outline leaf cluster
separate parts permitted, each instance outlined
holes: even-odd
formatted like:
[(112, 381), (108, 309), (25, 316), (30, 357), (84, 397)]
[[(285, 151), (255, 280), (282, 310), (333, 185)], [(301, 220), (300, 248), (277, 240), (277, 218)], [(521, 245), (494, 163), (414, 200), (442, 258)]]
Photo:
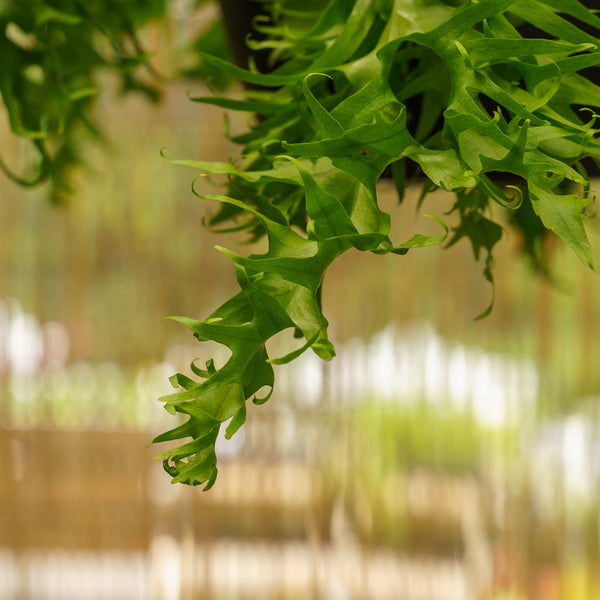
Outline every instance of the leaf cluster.
[(13, 161), (4, 157), (0, 158), (0, 167), (11, 179), (25, 186), (33, 186), (50, 179), (53, 185), (52, 197), (58, 202), (69, 190), (69, 172), (80, 160), (82, 138), (101, 135), (91, 118), (92, 99), (97, 94), (99, 69), (109, 70), (119, 74), (123, 91), (139, 90), (152, 99), (157, 99), (158, 91), (138, 76), (138, 69), (148, 58), (135, 35), (140, 26), (150, 19), (164, 14), (166, 0), (91, 0), (6, 0), (0, 3), (0, 54), (2, 61), (0, 72), (0, 91), (13, 134), (30, 140), (38, 161), (32, 173), (18, 174), (9, 166)]
[[(600, 89), (586, 75), (600, 64), (598, 39), (577, 25), (582, 22), (598, 33), (600, 19), (576, 0), (484, 0), (468, 2), (437, 0), (332, 0), (328, 2), (271, 2), (271, 19), (255, 22), (264, 39), (248, 42), (252, 49), (270, 49), (273, 69), (268, 74), (241, 68), (214, 56), (202, 55), (206, 63), (252, 86), (236, 96), (196, 97), (194, 101), (250, 113), (249, 129), (233, 139), (242, 146), (241, 154), (227, 163), (178, 160), (172, 162), (228, 177), (227, 193), (204, 196), (220, 206), (207, 225), (221, 231), (247, 230), (252, 240), (267, 236), (268, 251), (246, 257), (219, 247), (234, 262), (240, 292), (202, 321), (176, 317), (201, 341), (212, 340), (229, 348), (232, 357), (220, 368), (191, 366), (198, 380), (177, 374), (171, 383), (184, 389), (162, 398), (168, 410), (188, 418), (182, 425), (157, 437), (154, 442), (192, 439), (160, 455), (174, 482), (213, 485), (217, 472), (214, 444), (222, 423), (229, 421), (225, 437), (229, 437), (244, 423), (248, 398), (259, 404), (268, 398), (274, 385), (273, 364), (289, 361), (309, 347), (325, 360), (334, 356), (319, 296), (327, 267), (347, 249), (402, 255), (414, 248), (469, 238), (476, 259), (485, 251), (484, 276), (492, 283), (493, 249), (502, 236), (502, 227), (492, 219), (489, 208), (493, 202), (512, 210), (526, 205), (532, 232), (554, 231), (584, 263), (592, 266), (592, 253), (583, 224), (591, 199), (583, 160), (600, 158), (594, 110), (600, 105)], [(442, 220), (439, 236), (417, 235), (401, 244), (390, 239), (390, 216), (378, 205), (377, 184), (381, 177), (392, 175), (401, 201), (410, 173), (420, 172), (426, 180), (422, 197), (435, 188), (457, 193), (454, 211), (460, 223), (451, 233)], [(270, 358), (266, 349), (268, 339), (286, 329), (304, 338), (304, 345), (285, 357)], [(522, 34), (523, 22), (535, 27), (534, 36)], [(502, 176), (520, 184), (507, 186), (498, 183)], [(590, 120), (579, 109), (583, 104), (594, 115)]]

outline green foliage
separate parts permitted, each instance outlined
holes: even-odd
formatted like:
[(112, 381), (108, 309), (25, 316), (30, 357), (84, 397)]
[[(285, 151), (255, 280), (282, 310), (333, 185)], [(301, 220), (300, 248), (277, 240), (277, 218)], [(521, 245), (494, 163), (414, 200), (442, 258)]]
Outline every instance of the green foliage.
[[(423, 467), (457, 473), (475, 472), (478, 466), (476, 457), (484, 456), (483, 445), (489, 450), (494, 444), (503, 448), (506, 458), (508, 451), (514, 451), (518, 446), (514, 432), (509, 427), (499, 428), (486, 427), (477, 422), (472, 413), (456, 411), (443, 406), (433, 406), (424, 402), (402, 407), (387, 407), (379, 402), (374, 401), (365, 403), (358, 407), (353, 417), (356, 440), (356, 458), (362, 478), (372, 478), (368, 489), (379, 490), (385, 476), (403, 471), (408, 471), (416, 465)], [(380, 452), (370, 454), (368, 448), (380, 447)]]
[(149, 19), (164, 14), (166, 0), (130, 0), (126, 1), (108, 0), (81, 1), (75, 0), (7, 0), (0, 3), (0, 54), (3, 60), (0, 75), (0, 91), (13, 134), (30, 140), (38, 158), (33, 174), (16, 175), (9, 165), (10, 159), (0, 158), (0, 167), (10, 178), (29, 187), (51, 179), (53, 185), (52, 196), (58, 202), (69, 190), (69, 171), (80, 162), (80, 147), (86, 137), (101, 135), (91, 119), (92, 98), (96, 95), (99, 69), (105, 69), (120, 73), (123, 91), (138, 90), (156, 100), (158, 91), (138, 76), (138, 69), (148, 58), (141, 48), (136, 36), (137, 29)]
[[(206, 53), (220, 58), (226, 60), (230, 60), (230, 54), (228, 50), (224, 24), (222, 21), (215, 21), (194, 41), (193, 50), (196, 54)], [(200, 60), (198, 64), (187, 70), (182, 74), (186, 77), (199, 79), (214, 87), (219, 90), (225, 90), (232, 84), (233, 78), (226, 72), (205, 61)]]
[[(449, 229), (437, 236), (416, 235), (402, 244), (390, 240), (390, 216), (377, 206), (377, 181), (391, 172), (402, 201), (408, 163), (424, 174), (427, 180), (423, 194), (437, 187), (458, 194), (454, 211), (460, 220), (448, 244), (468, 237), (476, 258), (485, 250), (485, 277), (492, 283), (492, 252), (503, 231), (488, 212), (491, 201), (512, 209), (525, 205), (533, 209), (519, 222), (536, 233), (551, 229), (591, 268), (592, 254), (583, 223), (590, 200), (583, 158), (600, 159), (595, 118), (586, 121), (577, 110), (582, 104), (592, 110), (600, 105), (600, 89), (579, 72), (600, 64), (597, 40), (564, 17), (568, 15), (600, 31), (600, 19), (575, 0), (482, 0), (478, 2), (448, 2), (440, 0), (332, 0), (325, 6), (273, 4), (273, 20), (257, 24), (268, 39), (253, 46), (272, 49), (274, 70), (267, 74), (240, 68), (207, 54), (205, 62), (255, 87), (235, 98), (201, 97), (193, 100), (262, 115), (234, 140), (243, 146), (241, 156), (227, 164), (184, 160), (173, 162), (229, 177), (227, 194), (206, 196), (221, 205), (208, 224), (223, 231), (248, 230), (251, 240), (267, 235), (268, 251), (246, 257), (221, 248), (234, 262), (241, 291), (203, 321), (177, 317), (201, 341), (214, 340), (232, 351), (229, 360), (219, 369), (210, 360), (204, 369), (191, 365), (198, 381), (177, 373), (171, 382), (184, 390), (162, 398), (168, 411), (188, 417), (182, 425), (157, 437), (154, 442), (193, 439), (160, 455), (174, 482), (213, 485), (217, 472), (214, 444), (221, 425), (229, 420), (225, 437), (231, 437), (245, 420), (247, 399), (263, 403), (271, 393), (274, 381), (273, 364), (289, 361), (308, 348), (326, 360), (334, 356), (319, 298), (327, 267), (350, 248), (377, 253), (405, 254), (411, 249), (445, 242)], [(273, 335), (288, 329), (304, 337), (304, 345), (285, 357), (269, 358), (265, 345)], [(525, 21), (547, 35), (548, 39), (523, 38), (518, 27)], [(502, 190), (499, 173), (524, 183)], [(564, 192), (568, 184), (583, 186), (583, 193)]]

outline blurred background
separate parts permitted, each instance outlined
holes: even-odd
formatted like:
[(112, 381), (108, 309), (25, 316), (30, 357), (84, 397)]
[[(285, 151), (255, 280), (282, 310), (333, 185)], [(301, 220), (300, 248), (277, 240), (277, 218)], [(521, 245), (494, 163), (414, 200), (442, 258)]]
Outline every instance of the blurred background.
[[(220, 473), (210, 493), (170, 483), (149, 440), (174, 424), (157, 399), (171, 390), (167, 377), (216, 352), (197, 343), (185, 327), (162, 319), (170, 314), (203, 318), (237, 290), (232, 263), (212, 246), (217, 243), (249, 253), (240, 239), (210, 234), (201, 224), (211, 205), (191, 195), (194, 170), (172, 165), (163, 156), (223, 161), (234, 149), (223, 135), (225, 125), (222, 110), (189, 102), (185, 83), (165, 87), (163, 102), (155, 106), (134, 95), (119, 99), (109, 83), (94, 107), (107, 141), (86, 150), (87, 169), (77, 173), (76, 194), (65, 207), (49, 204), (44, 188), (27, 192), (3, 177), (0, 181), (0, 600), (372, 599), (441, 600), (586, 600), (600, 597), (600, 280), (558, 243), (547, 242), (555, 282), (539, 277), (519, 252), (519, 237), (508, 227), (495, 255), (496, 306), (488, 318), (475, 322), (493, 294), (466, 240), (444, 251), (434, 247), (389, 257), (347, 253), (332, 267), (324, 286), (324, 304), (338, 356), (327, 365), (309, 352), (291, 365), (277, 368), (275, 393), (265, 406), (250, 406), (247, 423), (230, 442), (219, 441)], [(399, 242), (432, 226), (416, 214), (419, 189), (400, 206), (384, 181), (380, 201), (392, 215), (392, 240)], [(27, 148), (10, 135), (3, 116), (0, 145), (18, 166), (28, 161)], [(454, 198), (437, 192), (425, 202), (425, 211), (443, 217)], [(171, 31), (152, 31), (147, 35), (167, 36), (158, 63), (177, 51), (177, 20)], [(598, 256), (600, 224), (594, 217), (587, 228)], [(244, 125), (233, 116), (228, 127)]]

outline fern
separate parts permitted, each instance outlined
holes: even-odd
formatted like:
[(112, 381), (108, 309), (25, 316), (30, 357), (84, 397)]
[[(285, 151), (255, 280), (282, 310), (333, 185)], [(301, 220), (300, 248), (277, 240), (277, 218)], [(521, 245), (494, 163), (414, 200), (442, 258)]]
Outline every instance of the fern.
[[(600, 64), (598, 40), (572, 23), (580, 20), (600, 32), (600, 18), (575, 0), (485, 0), (453, 4), (439, 0), (333, 0), (318, 12), (273, 2), (271, 22), (258, 24), (267, 37), (259, 47), (271, 49), (274, 68), (269, 74), (246, 70), (204, 54), (206, 63), (257, 88), (234, 97), (200, 97), (193, 100), (262, 115), (236, 141), (243, 147), (238, 158), (229, 163), (173, 160), (206, 173), (226, 174), (230, 180), (225, 194), (204, 196), (221, 207), (208, 221), (211, 228), (247, 230), (252, 238), (268, 237), (268, 251), (246, 257), (219, 247), (234, 263), (240, 292), (203, 320), (173, 317), (191, 330), (199, 341), (211, 340), (227, 347), (232, 355), (222, 367), (192, 365), (196, 381), (177, 373), (171, 382), (181, 390), (162, 398), (168, 411), (186, 416), (185, 423), (155, 438), (154, 442), (184, 441), (159, 455), (175, 482), (212, 487), (218, 473), (214, 445), (221, 426), (228, 421), (225, 437), (231, 437), (245, 421), (247, 400), (262, 403), (270, 396), (274, 383), (273, 365), (287, 362), (309, 348), (326, 361), (335, 356), (319, 297), (328, 266), (348, 249), (404, 255), (411, 249), (469, 238), (476, 258), (485, 250), (484, 276), (492, 283), (492, 252), (503, 231), (488, 213), (490, 201), (509, 207), (531, 206), (538, 222), (561, 238), (583, 262), (593, 268), (592, 251), (583, 225), (590, 199), (583, 159), (600, 159), (595, 110), (600, 104), (600, 88), (580, 73)], [(451, 233), (441, 220), (439, 236), (418, 235), (401, 243), (390, 239), (390, 216), (378, 206), (377, 181), (385, 174), (392, 173), (402, 200), (407, 164), (415, 164), (427, 179), (424, 193), (437, 188), (456, 193), (455, 211), (461, 222)], [(268, 357), (265, 343), (283, 330), (298, 331), (305, 345), (286, 357)], [(499, 172), (524, 182), (522, 186), (502, 190), (496, 179)], [(520, 24), (529, 23), (548, 36), (543, 39), (523, 37)], [(565, 184), (579, 184), (583, 193), (563, 193)], [(592, 119), (577, 109), (583, 104), (591, 109)]]

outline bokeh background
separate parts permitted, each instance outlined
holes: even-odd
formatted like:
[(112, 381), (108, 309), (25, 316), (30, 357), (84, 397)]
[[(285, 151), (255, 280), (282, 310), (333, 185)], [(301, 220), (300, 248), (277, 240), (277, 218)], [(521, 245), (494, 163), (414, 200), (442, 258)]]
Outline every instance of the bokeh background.
[[(201, 224), (211, 205), (190, 193), (195, 172), (161, 157), (225, 160), (234, 147), (224, 136), (224, 116), (221, 110), (189, 102), (186, 84), (166, 85), (162, 102), (154, 107), (135, 95), (120, 99), (110, 81), (97, 100), (96, 115), (106, 133), (106, 143), (87, 147), (69, 206), (50, 205), (45, 188), (28, 191), (0, 178), (0, 600), (374, 599), (439, 600), (586, 600), (600, 597), (600, 280), (555, 241), (547, 240), (554, 281), (537, 276), (519, 251), (520, 239), (508, 225), (495, 259), (496, 299), (492, 314), (475, 322), (493, 294), (466, 240), (446, 250), (426, 248), (393, 258), (349, 253), (332, 267), (324, 286), (324, 304), (338, 356), (326, 365), (309, 352), (291, 365), (277, 368), (275, 393), (265, 406), (250, 406), (247, 424), (230, 442), (219, 440), (220, 476), (211, 492), (171, 485), (148, 442), (174, 423), (157, 399), (170, 391), (168, 376), (220, 351), (197, 343), (184, 327), (162, 319), (170, 314), (203, 318), (237, 290), (231, 262), (213, 248), (216, 243), (250, 253), (241, 239), (209, 233)], [(417, 213), (418, 188), (399, 206), (389, 185), (381, 183), (381, 202), (392, 215), (392, 239), (400, 242), (418, 232), (438, 231)], [(185, 34), (175, 18), (168, 31), (154, 28), (145, 33), (163, 49), (154, 59), (168, 65)], [(15, 165), (27, 166), (27, 148), (9, 134), (3, 114), (0, 147)], [(424, 211), (444, 218), (454, 199), (437, 192), (425, 201)], [(600, 222), (592, 217), (588, 230), (599, 259)], [(243, 128), (243, 119), (231, 115), (228, 127)], [(278, 352), (289, 340), (277, 338), (271, 347)], [(196, 188), (209, 190), (210, 182), (197, 181)]]

